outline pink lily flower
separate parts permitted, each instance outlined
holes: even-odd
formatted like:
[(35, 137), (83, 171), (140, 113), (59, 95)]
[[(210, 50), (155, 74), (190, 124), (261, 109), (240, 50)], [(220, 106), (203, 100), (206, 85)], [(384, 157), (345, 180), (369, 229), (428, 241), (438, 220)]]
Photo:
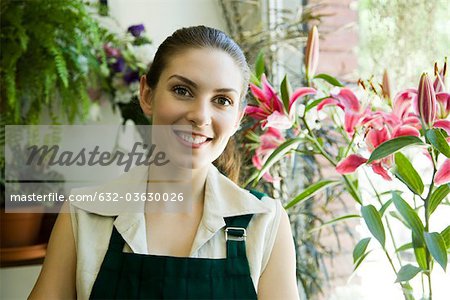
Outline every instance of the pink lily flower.
[(344, 127), (347, 133), (348, 133), (352, 136), (354, 133), (354, 128), (361, 124), (362, 119), (363, 121), (363, 116), (367, 115), (370, 111), (369, 107), (363, 111), (359, 102), (356, 96), (350, 89), (346, 88), (341, 88), (338, 94), (331, 94), (332, 97), (325, 99), (318, 104), (317, 109), (319, 111), (325, 107), (331, 105), (335, 105), (341, 108), (344, 112)]
[(435, 175), (434, 180), (435, 185), (439, 186), (440, 185), (450, 182), (450, 159), (448, 158), (447, 158), (442, 165), (438, 170)]
[(445, 130), (448, 135), (447, 139), (446, 137), (447, 142), (449, 142), (450, 144), (450, 120), (437, 120), (433, 125), (434, 128), (440, 128), (444, 130)]
[(283, 104), (281, 100), (274, 89), (267, 80), (266, 76), (263, 73), (262, 78), (262, 88), (250, 83), (250, 88), (258, 103), (258, 106), (252, 105), (247, 105), (245, 112), (256, 120), (261, 120), (261, 126), (263, 130), (269, 127), (276, 128), (281, 130), (290, 128), (293, 126), (295, 119), (295, 104), (297, 100), (304, 96), (317, 93), (315, 89), (307, 87), (297, 89), (292, 95), (289, 100), (288, 112), (285, 111)]
[[(337, 172), (341, 174), (346, 174), (353, 173), (357, 168), (366, 163), (369, 160), (358, 154), (352, 154), (337, 164), (336, 168)], [(371, 152), (382, 143), (390, 139), (390, 134), (386, 127), (383, 127), (381, 130), (375, 129), (370, 130), (366, 136), (366, 143), (368, 147)], [(392, 180), (388, 173), (388, 168), (390, 168), (392, 164), (392, 155), (381, 160), (374, 161), (370, 165), (375, 173), (378, 174), (388, 181)]]
[(436, 93), (439, 93), (445, 91), (445, 87), (444, 82), (445, 84), (445, 80), (447, 69), (447, 60), (446, 58), (443, 67), (439, 72), (439, 70), (437, 66), (437, 63), (435, 63), (435, 74), (436, 78), (433, 84), (433, 87)]
[(450, 114), (450, 93), (441, 92), (436, 94), (436, 98), (438, 106), (438, 117), (439, 119), (443, 119), (447, 118)]
[[(253, 155), (252, 160), (253, 165), (259, 170), (261, 170), (264, 164), (273, 152), (279, 145), (285, 141), (284, 137), (282, 135), (279, 130), (270, 127), (265, 133), (260, 136), (260, 146), (255, 150), (255, 154)], [(268, 182), (272, 182), (279, 181), (279, 178), (275, 178), (268, 172), (264, 172), (263, 178)]]
[[(370, 152), (371, 152), (381, 144), (395, 137), (411, 135), (414, 136), (420, 136), (420, 132), (414, 127), (407, 125), (399, 125), (393, 129), (392, 134), (388, 129), (390, 125), (386, 124), (380, 128), (372, 128), (367, 132), (366, 139), (366, 144)], [(357, 168), (366, 163), (369, 160), (358, 154), (351, 154), (336, 165), (337, 172), (341, 174), (346, 174), (353, 173)], [(382, 159), (371, 162), (370, 165), (373, 171), (384, 179), (389, 181), (393, 180), (387, 171), (392, 167), (393, 161), (393, 155), (391, 155)]]

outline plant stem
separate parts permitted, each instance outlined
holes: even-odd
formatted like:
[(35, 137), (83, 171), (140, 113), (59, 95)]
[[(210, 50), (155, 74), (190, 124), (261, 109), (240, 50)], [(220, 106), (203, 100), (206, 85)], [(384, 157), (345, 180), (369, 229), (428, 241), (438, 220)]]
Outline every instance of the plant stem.
[[(383, 246), (383, 250), (393, 270), (396, 275), (397, 273), (397, 271), (395, 267), (389, 254), (385, 248)], [(403, 295), (404, 295), (405, 299), (406, 300), (410, 299), (410, 298), (406, 293), (407, 289), (406, 288), (402, 282), (399, 282), (400, 286), (401, 286)]]
[[(432, 156), (433, 170), (432, 179), (430, 185), (427, 196), (424, 201), (425, 215), (425, 229), (424, 227), (425, 232), (429, 232), (429, 216), (430, 218), (429, 205), (430, 199), (433, 191), (434, 185), (434, 181), (435, 175), (437, 171), (436, 166), (437, 157), (435, 157), (435, 154), (433, 150), (430, 151), (431, 158)], [(432, 294), (431, 267), (431, 256), (428, 247), (425, 247), (426, 251), (427, 266), (428, 272), (426, 273), (428, 278), (429, 299), (432, 300)]]
[[(323, 148), (318, 141), (317, 137), (316, 136), (307, 123), (305, 117), (300, 118), (302, 119), (304, 123), (309, 135), (308, 139), (313, 142), (318, 149), (321, 155), (322, 154), (335, 168), (337, 164), (337, 163)], [(362, 200), (357, 192), (356, 188), (354, 186), (350, 180), (347, 175), (342, 175), (347, 186), (351, 191), (350, 193), (355, 200), (360, 204), (362, 204)]]
[[(385, 219), (388, 230), (392, 243), (394, 247), (397, 259), (399, 263), (400, 267), (402, 267), (402, 264), (401, 259), (399, 253), (395, 250), (397, 250), (397, 248), (395, 240), (389, 220), (387, 216), (385, 216)], [(383, 205), (381, 198), (375, 187), (373, 183), (368, 175), (366, 170), (364, 170), (364, 173), (372, 188), (380, 205)]]
[(356, 132), (352, 137), (352, 138), (344, 154), (344, 158), (345, 157), (349, 154), (348, 153), (353, 146), (354, 141), (356, 136)]

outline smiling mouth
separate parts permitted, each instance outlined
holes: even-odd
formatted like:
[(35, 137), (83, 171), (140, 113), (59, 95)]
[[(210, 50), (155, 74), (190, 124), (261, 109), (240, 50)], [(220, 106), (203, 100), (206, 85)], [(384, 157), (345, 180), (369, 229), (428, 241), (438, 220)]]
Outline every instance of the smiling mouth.
[(207, 143), (213, 139), (206, 136), (197, 134), (190, 132), (178, 131), (174, 131), (175, 134), (184, 145), (192, 147), (199, 147)]

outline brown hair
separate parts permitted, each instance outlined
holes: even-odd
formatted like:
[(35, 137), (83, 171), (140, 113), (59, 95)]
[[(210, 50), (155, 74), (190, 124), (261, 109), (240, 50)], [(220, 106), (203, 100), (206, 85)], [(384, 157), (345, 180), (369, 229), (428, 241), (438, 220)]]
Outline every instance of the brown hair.
[[(218, 49), (223, 51), (230, 55), (237, 65), (241, 69), (243, 81), (242, 91), (240, 102), (240, 110), (244, 109), (245, 105), (245, 95), (247, 91), (250, 75), (250, 71), (244, 54), (240, 47), (230, 37), (220, 30), (204, 26), (193, 26), (179, 29), (170, 36), (166, 38), (158, 48), (153, 61), (146, 76), (147, 85), (152, 88), (156, 88), (162, 72), (167, 66), (170, 57), (183, 51), (190, 48), (209, 48)], [(239, 180), (240, 163), (241, 161), (233, 137), (231, 137), (223, 153), (213, 162), (216, 167), (229, 178), (237, 184)]]

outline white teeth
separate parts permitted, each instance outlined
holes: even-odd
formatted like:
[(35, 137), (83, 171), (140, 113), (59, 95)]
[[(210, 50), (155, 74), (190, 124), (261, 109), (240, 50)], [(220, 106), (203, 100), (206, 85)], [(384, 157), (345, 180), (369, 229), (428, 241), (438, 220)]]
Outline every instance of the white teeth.
[(192, 137), (192, 135), (185, 134), (178, 132), (177, 135), (187, 142), (191, 143), (192, 144), (199, 144), (204, 143), (207, 139), (206, 137), (202, 136), (198, 136)]

